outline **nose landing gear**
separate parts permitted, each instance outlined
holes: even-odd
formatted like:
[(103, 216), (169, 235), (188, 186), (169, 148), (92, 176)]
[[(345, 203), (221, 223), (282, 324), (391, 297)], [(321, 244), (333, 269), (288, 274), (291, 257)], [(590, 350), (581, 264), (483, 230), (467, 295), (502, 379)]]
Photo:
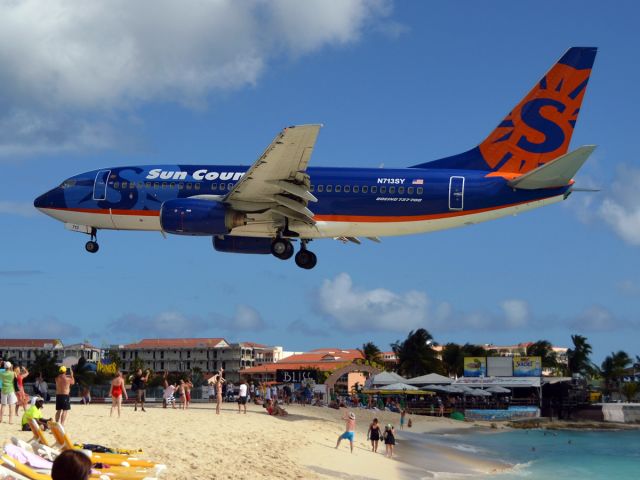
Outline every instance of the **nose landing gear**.
[(98, 252), (99, 248), (99, 244), (97, 242), (97, 230), (96, 228), (92, 228), (91, 233), (91, 240), (85, 243), (85, 250), (90, 253), (94, 253)]

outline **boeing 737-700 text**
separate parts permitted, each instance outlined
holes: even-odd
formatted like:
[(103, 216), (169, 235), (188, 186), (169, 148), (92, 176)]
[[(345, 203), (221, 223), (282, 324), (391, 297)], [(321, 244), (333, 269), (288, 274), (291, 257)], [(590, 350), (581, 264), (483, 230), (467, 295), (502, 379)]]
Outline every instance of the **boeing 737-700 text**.
[(583, 146), (567, 153), (596, 54), (596, 48), (573, 47), (561, 58), (482, 143), (463, 153), (402, 169), (324, 168), (307, 167), (321, 125), (302, 125), (283, 129), (252, 166), (188, 165), (163, 165), (112, 167), (73, 176), (35, 200), (34, 207), (65, 224), (67, 229), (91, 235), (85, 250), (94, 253), (98, 250), (97, 232), (101, 229), (158, 231), (182, 235), (211, 236), (215, 250), (236, 253), (269, 254), (284, 260), (293, 257), (295, 241), (301, 246), (294, 259), (298, 266), (309, 270), (316, 265), (316, 255), (307, 248), (309, 241), (321, 238), (333, 238), (360, 243), (359, 236), (378, 242), (382, 236), (415, 234), (473, 224), (529, 210), (566, 199), (573, 190), (575, 174), (596, 146)]

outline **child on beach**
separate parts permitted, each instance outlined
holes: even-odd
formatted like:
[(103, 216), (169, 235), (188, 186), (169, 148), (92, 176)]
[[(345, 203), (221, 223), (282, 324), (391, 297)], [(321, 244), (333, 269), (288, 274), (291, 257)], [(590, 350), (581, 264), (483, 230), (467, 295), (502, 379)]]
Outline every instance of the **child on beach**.
[(369, 440), (371, 441), (372, 448), (372, 452), (377, 453), (378, 444), (380, 439), (380, 428), (377, 417), (376, 419), (375, 417), (369, 427), (367, 435)]
[(393, 425), (389, 424), (385, 427), (384, 437), (384, 441), (386, 450), (385, 455), (392, 459), (395, 443), (395, 431)]
[(405, 419), (406, 415), (406, 409), (402, 409), (400, 416), (400, 429), (403, 430), (404, 428)]
[(347, 415), (343, 416), (343, 420), (346, 422), (345, 427), (345, 432), (337, 438), (336, 450), (338, 448), (342, 440), (345, 439), (349, 440), (350, 444), (351, 453), (353, 453), (353, 447), (355, 428), (355, 415), (352, 411)]

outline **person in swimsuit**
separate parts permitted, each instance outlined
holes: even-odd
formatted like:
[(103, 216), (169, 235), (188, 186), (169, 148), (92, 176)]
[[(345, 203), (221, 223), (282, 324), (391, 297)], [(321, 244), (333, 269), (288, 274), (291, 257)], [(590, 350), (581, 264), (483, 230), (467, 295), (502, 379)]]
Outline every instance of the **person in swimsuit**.
[(111, 381), (110, 395), (112, 398), (112, 404), (110, 412), (110, 416), (112, 416), (115, 407), (117, 411), (118, 417), (120, 417), (121, 411), (122, 400), (123, 394), (125, 399), (128, 399), (123, 377), (122, 372), (118, 371), (115, 378)]
[(66, 376), (67, 369), (64, 365), (59, 368), (59, 375), (55, 378), (56, 388), (56, 413), (55, 417), (56, 421), (63, 425), (65, 423), (68, 413), (71, 408), (69, 395), (71, 386), (75, 383), (74, 375), (72, 369), (70, 369), (70, 376)]
[(368, 429), (368, 437), (371, 442), (372, 448), (372, 452), (377, 453), (378, 444), (380, 439), (380, 427), (377, 418), (374, 418)]
[(185, 400), (184, 409), (186, 409), (189, 407), (191, 400), (191, 390), (193, 386), (193, 384), (189, 378), (184, 382), (184, 386)]
[(177, 386), (175, 394), (177, 401), (181, 402), (181, 409), (186, 409), (185, 385), (185, 384), (184, 380), (180, 380), (179, 384)]
[(19, 413), (19, 408), (22, 407), (25, 413), (27, 408), (28, 402), (28, 395), (25, 393), (23, 383), (24, 380), (29, 374), (28, 370), (24, 367), (20, 367), (16, 366), (14, 369), (15, 375), (16, 389), (17, 402), (15, 411), (16, 417)]
[(336, 450), (338, 448), (342, 440), (345, 439), (349, 440), (350, 444), (351, 453), (353, 453), (353, 447), (355, 428), (355, 415), (352, 411), (349, 414), (344, 416), (343, 419), (346, 422), (345, 427), (345, 432), (337, 438)]
[(385, 447), (386, 449), (385, 455), (392, 459), (395, 443), (395, 431), (393, 425), (389, 424), (385, 427), (384, 438)]
[(221, 368), (218, 373), (214, 378), (216, 389), (216, 414), (220, 414), (221, 407), (223, 395), (223, 385), (226, 381), (223, 377), (223, 371)]

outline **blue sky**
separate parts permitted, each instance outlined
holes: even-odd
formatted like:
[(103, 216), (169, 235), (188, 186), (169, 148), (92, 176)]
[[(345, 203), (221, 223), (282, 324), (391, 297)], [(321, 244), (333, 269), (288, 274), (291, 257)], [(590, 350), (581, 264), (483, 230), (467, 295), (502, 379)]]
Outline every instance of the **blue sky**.
[[(640, 126), (638, 118), (640, 66), (636, 60), (640, 36), (634, 23), (640, 13), (635, 1), (617, 2), (615, 10), (599, 2), (492, 2), (490, 8), (478, 2), (294, 2), (200, 2), (188, 8), (168, 2), (112, 2), (97, 6), (65, 8), (65, 2), (25, 2), (0, 6), (0, 222), (3, 248), (0, 257), (0, 337), (56, 336), (66, 341), (89, 339), (96, 344), (133, 341), (150, 336), (222, 336), (231, 341), (250, 340), (302, 350), (324, 346), (355, 347), (372, 340), (384, 349), (413, 329), (425, 326), (439, 342), (515, 343), (543, 338), (568, 347), (572, 332), (588, 336), (597, 362), (615, 348), (640, 355), (637, 343), (639, 325), (640, 169), (635, 142)], [(101, 167), (153, 163), (251, 164), (283, 126), (300, 123), (324, 123), (311, 163), (316, 166), (404, 167), (466, 150), (481, 141), (569, 46), (598, 46), (599, 51), (571, 146), (600, 145), (577, 178), (579, 186), (603, 188), (599, 194), (576, 193), (565, 203), (473, 227), (410, 237), (384, 238), (382, 244), (345, 245), (328, 239), (312, 244), (320, 260), (314, 271), (304, 271), (272, 257), (215, 253), (207, 238), (162, 237), (159, 233), (100, 232), (101, 251), (95, 255), (84, 253), (84, 238), (32, 209), (32, 199), (71, 175)]]

